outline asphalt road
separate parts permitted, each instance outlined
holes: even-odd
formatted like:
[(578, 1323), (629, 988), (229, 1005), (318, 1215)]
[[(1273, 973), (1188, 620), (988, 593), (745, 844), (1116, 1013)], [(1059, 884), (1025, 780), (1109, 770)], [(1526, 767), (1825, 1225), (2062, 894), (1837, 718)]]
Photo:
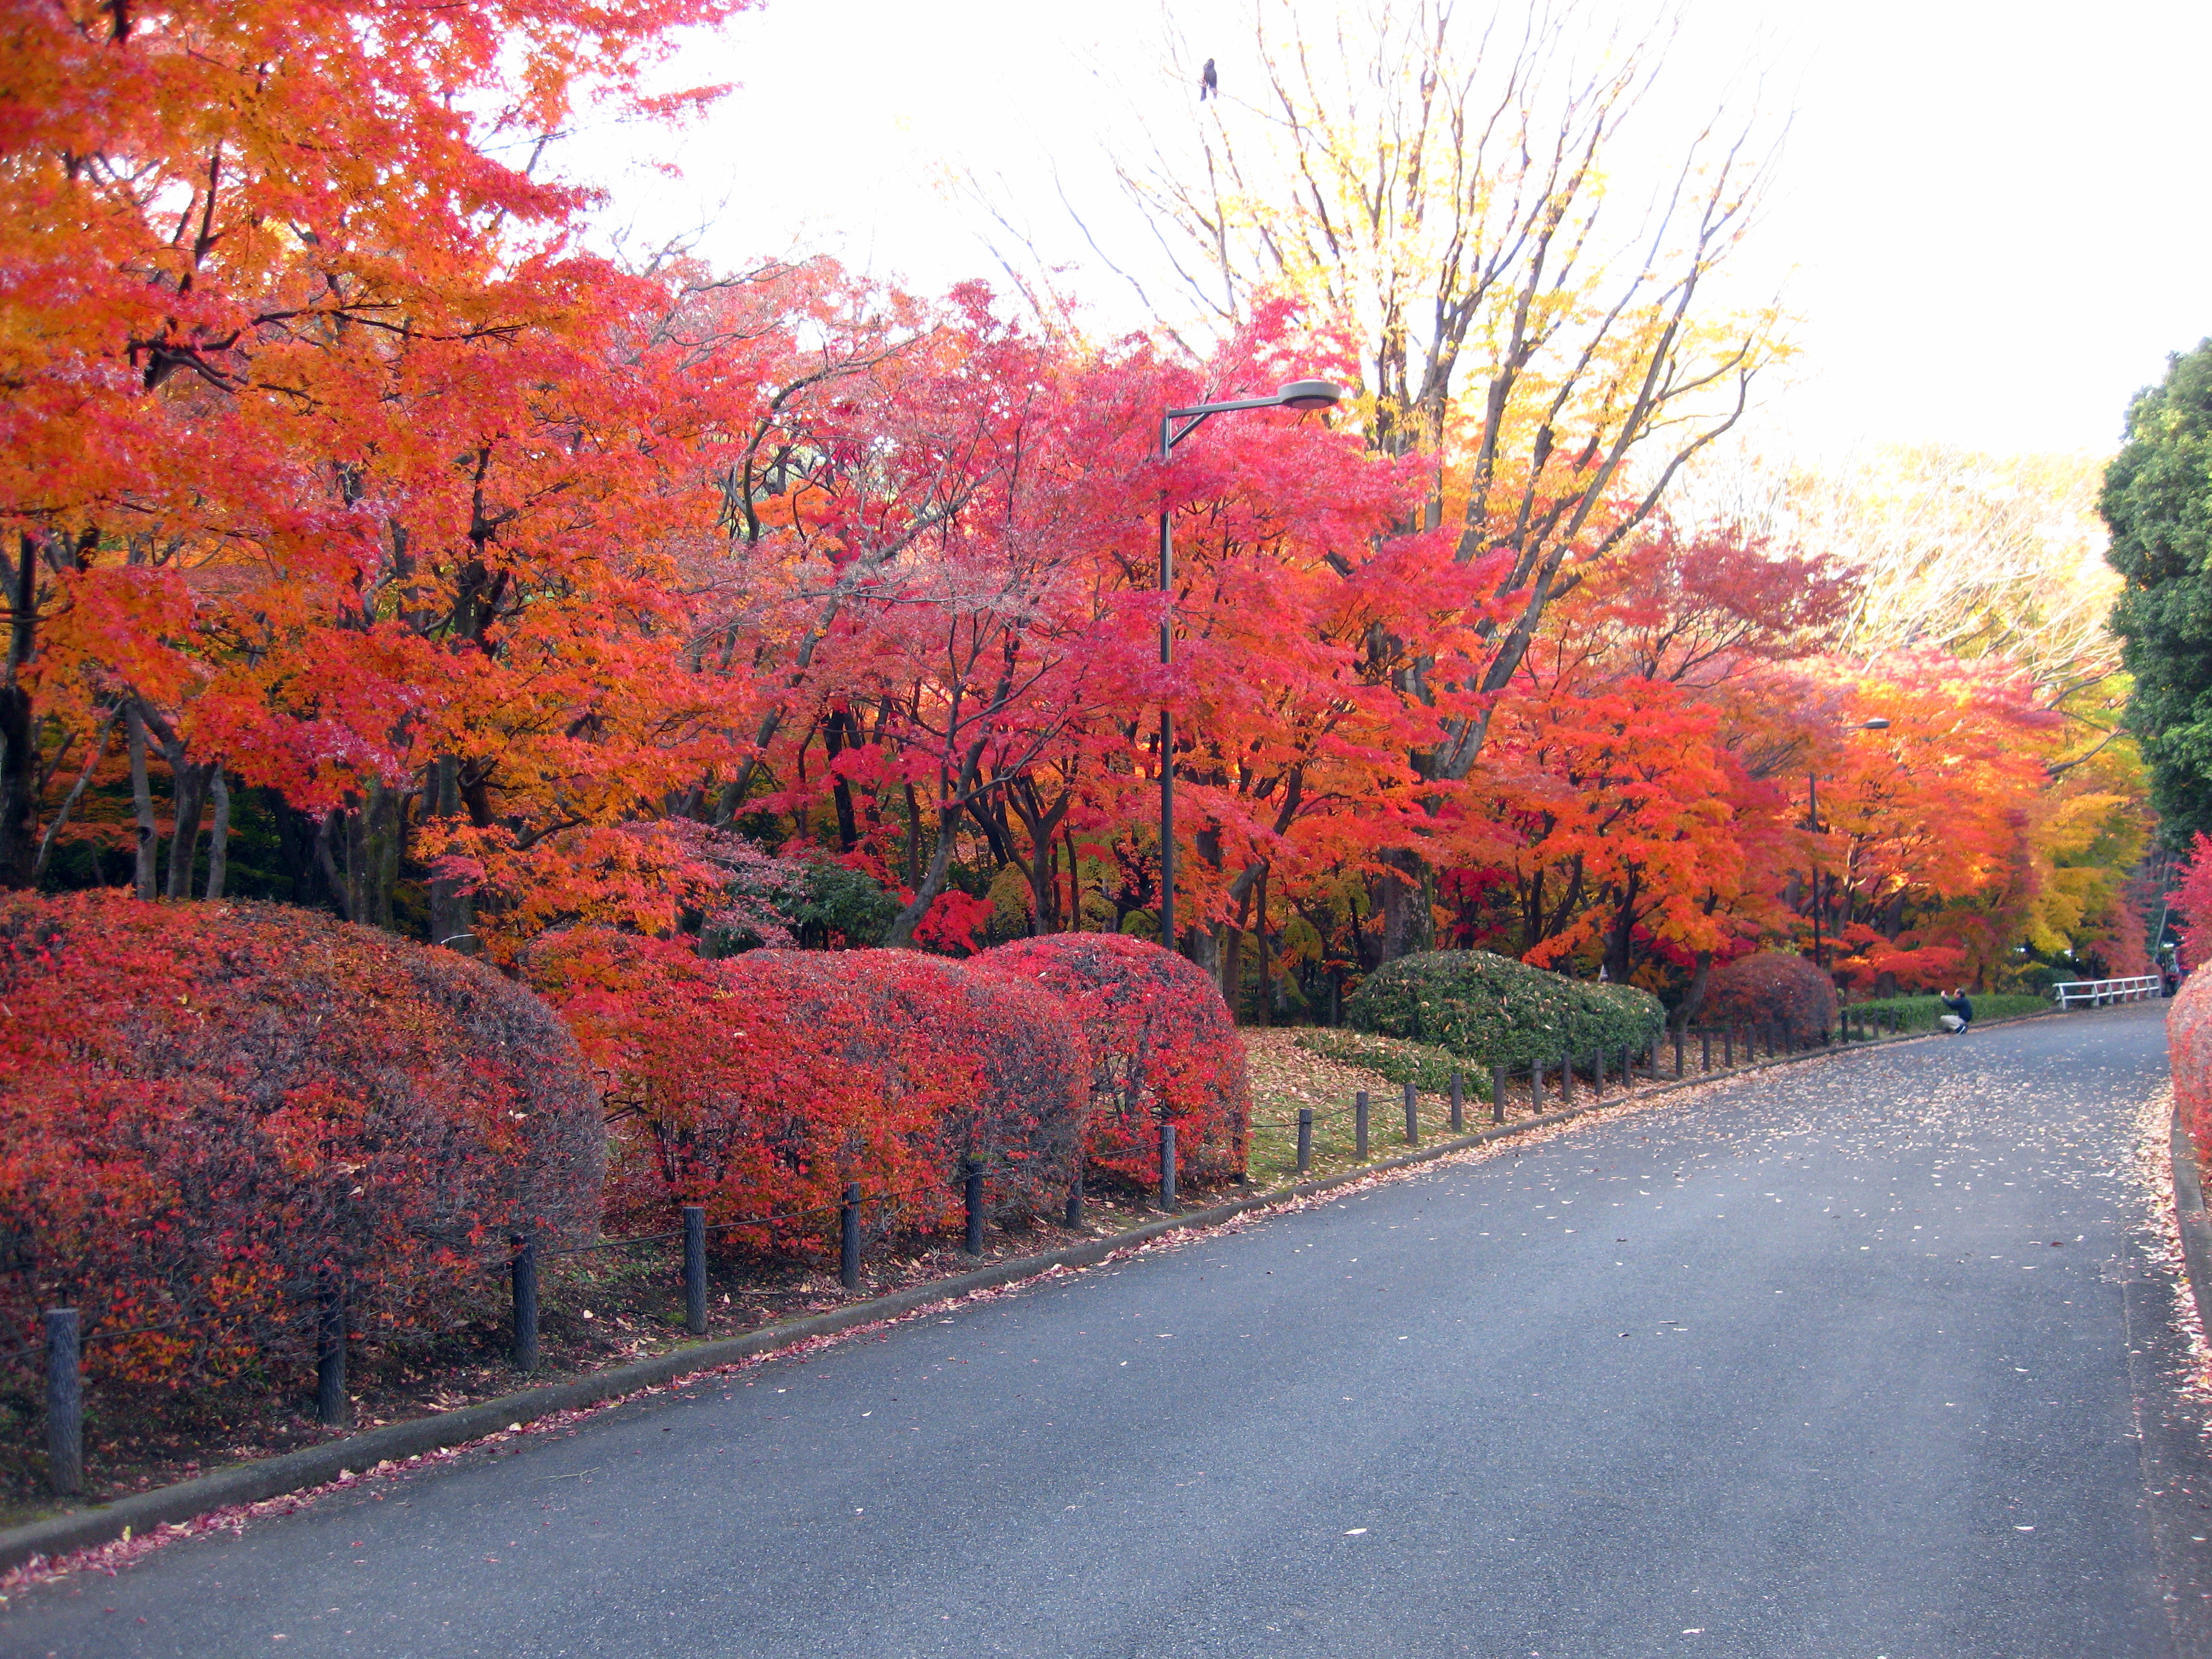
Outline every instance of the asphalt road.
[(126, 1573), (34, 1590), (0, 1620), (0, 1654), (74, 1656), (1494, 1656), (1498, 1658), (2117, 1659), (2202, 1653), (2212, 1524), (2190, 1411), (2176, 1404), (2171, 1277), (2154, 1266), (2133, 1158), (2140, 1108), (2164, 1079), (2160, 1005), (2033, 1022), (1779, 1071), (1525, 1148), (1411, 1178), (606, 1413), (575, 1427), (221, 1538), (172, 1546)]

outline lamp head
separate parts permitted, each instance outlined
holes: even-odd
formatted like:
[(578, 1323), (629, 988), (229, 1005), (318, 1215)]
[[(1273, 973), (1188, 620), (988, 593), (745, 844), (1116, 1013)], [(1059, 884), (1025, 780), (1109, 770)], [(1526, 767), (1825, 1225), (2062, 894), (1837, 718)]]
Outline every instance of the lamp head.
[(1280, 387), (1275, 398), (1280, 405), (1296, 410), (1311, 410), (1333, 407), (1343, 396), (1342, 389), (1334, 383), (1320, 380), (1305, 380), (1292, 382)]

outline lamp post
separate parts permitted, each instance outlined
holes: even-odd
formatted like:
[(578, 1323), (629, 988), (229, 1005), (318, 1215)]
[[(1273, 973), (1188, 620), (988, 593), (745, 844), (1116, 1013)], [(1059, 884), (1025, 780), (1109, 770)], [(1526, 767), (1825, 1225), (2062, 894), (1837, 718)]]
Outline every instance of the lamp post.
[[(1171, 458), (1174, 449), (1212, 415), (1254, 409), (1285, 408), (1302, 411), (1330, 408), (1340, 400), (1343, 390), (1332, 381), (1309, 380), (1290, 382), (1271, 396), (1230, 400), (1167, 410), (1161, 419), (1159, 459), (1164, 466)], [(1164, 702), (1159, 716), (1161, 883), (1160, 928), (1162, 945), (1175, 950), (1177, 938), (1175, 917), (1175, 850), (1171, 714)], [(1171, 514), (1164, 499), (1158, 520), (1159, 585), (1163, 600), (1159, 632), (1160, 662), (1165, 668), (1172, 664), (1172, 585), (1174, 573)]]
[[(1816, 851), (1811, 854), (1813, 945), (1813, 959), (1816, 967), (1821, 966), (1821, 876)], [(1817, 793), (1817, 774), (1808, 772), (1808, 829), (1815, 835), (1820, 833)], [(1892, 722), (1886, 717), (1877, 716), (1845, 728), (1850, 731), (1877, 731), (1888, 729)]]

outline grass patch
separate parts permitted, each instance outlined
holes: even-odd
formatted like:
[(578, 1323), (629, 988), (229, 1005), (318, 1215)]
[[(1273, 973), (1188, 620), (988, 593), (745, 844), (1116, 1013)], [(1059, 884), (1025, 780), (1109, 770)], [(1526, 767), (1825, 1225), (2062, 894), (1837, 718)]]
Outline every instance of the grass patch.
[(1297, 1046), (1344, 1065), (1363, 1069), (1400, 1086), (1410, 1082), (1421, 1092), (1446, 1096), (1454, 1071), (1462, 1074), (1467, 1099), (1488, 1098), (1487, 1078), (1474, 1066), (1443, 1047), (1413, 1040), (1341, 1029), (1318, 1028), (1297, 1033)]

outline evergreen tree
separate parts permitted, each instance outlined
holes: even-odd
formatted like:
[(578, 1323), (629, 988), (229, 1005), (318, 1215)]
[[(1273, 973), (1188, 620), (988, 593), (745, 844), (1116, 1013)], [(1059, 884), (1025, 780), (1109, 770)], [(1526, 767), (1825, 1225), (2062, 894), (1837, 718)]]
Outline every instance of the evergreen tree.
[(2100, 506), (2112, 534), (2107, 558), (2126, 580), (2111, 622), (2124, 642), (2124, 663), (2135, 680), (2126, 721), (2139, 736), (2152, 778), (2152, 802), (2163, 820), (2162, 836), (2172, 846), (2186, 846), (2194, 832), (2212, 831), (2212, 338), (2187, 353), (2172, 356), (2165, 381), (2138, 394), (2129, 410), (2125, 445), (2107, 470)]

